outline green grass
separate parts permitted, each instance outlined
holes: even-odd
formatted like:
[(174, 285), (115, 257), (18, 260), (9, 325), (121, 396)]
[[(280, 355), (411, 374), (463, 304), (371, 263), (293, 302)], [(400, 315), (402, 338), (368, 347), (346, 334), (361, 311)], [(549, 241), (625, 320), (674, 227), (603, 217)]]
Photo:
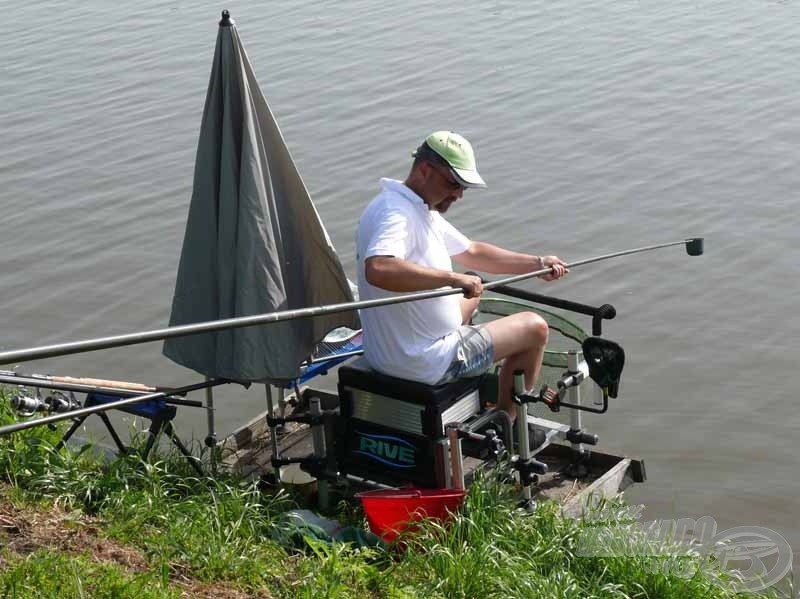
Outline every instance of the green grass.
[[(131, 455), (103, 465), (90, 449), (56, 452), (51, 448), (62, 433), (42, 427), (0, 438), (0, 501), (24, 514), (63, 514), (64, 526), (78, 526), (92, 542), (123, 547), (136, 555), (138, 567), (68, 543), (33, 546), (30, 550), (6, 549), (0, 553), (0, 597), (156, 597), (205, 596), (197, 590), (212, 586), (217, 597), (398, 597), (467, 598), (478, 597), (617, 598), (732, 598), (734, 579), (703, 555), (686, 555), (672, 561), (640, 555), (650, 542), (635, 526), (621, 501), (602, 504), (604, 522), (620, 530), (609, 543), (620, 557), (581, 557), (579, 540), (598, 523), (561, 518), (556, 505), (542, 503), (533, 515), (517, 508), (514, 492), (488, 472), (472, 486), (464, 506), (447, 527), (430, 521), (403, 539), (404, 548), (370, 549), (307, 540), (302, 549), (287, 550), (272, 538), (280, 516), (297, 505), (289, 496), (231, 476), (199, 477), (180, 456), (167, 455), (146, 463)], [(351, 506), (341, 505), (340, 519), (363, 525), (363, 515)], [(12, 418), (0, 397), (0, 421)], [(0, 530), (0, 543), (14, 535)]]
[(77, 556), (44, 550), (40, 550), (23, 557), (10, 555), (6, 552), (0, 554), (4, 563), (0, 576), (0, 595), (6, 597), (40, 599), (48, 598), (57, 599), (85, 598), (102, 599), (155, 599), (179, 597), (182, 591), (177, 588), (170, 588), (167, 579), (155, 573), (130, 573), (117, 565), (98, 563), (85, 556)]

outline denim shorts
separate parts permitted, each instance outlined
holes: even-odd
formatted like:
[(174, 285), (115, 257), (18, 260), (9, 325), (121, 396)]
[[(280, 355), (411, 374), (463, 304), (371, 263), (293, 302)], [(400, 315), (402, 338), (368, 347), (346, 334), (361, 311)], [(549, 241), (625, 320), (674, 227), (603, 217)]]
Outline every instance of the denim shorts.
[(463, 378), (470, 378), (479, 376), (488, 370), (493, 363), (494, 355), (494, 346), (489, 332), (482, 325), (461, 325), (457, 331), (459, 341), (455, 357), (442, 377), (436, 384), (443, 384)]

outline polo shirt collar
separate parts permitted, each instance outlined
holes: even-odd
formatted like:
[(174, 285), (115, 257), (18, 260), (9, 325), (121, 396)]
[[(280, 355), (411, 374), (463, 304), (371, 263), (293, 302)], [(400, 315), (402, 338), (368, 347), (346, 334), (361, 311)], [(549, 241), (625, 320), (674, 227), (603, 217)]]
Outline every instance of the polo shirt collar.
[(428, 212), (428, 207), (424, 200), (408, 187), (401, 181), (387, 178), (382, 178), (380, 182), (383, 189), (397, 193), (401, 195), (410, 201), (415, 205), (423, 208)]

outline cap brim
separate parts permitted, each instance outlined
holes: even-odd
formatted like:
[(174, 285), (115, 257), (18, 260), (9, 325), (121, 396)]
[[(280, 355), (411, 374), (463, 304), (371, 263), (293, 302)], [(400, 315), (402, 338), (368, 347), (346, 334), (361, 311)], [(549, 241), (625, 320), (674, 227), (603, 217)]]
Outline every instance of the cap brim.
[(487, 186), (485, 182), (476, 170), (457, 169), (451, 166), (450, 169), (456, 179), (462, 187), (469, 188), (486, 188)]
[(486, 188), (487, 186), (485, 182), (476, 170), (461, 169), (457, 169), (450, 164), (447, 160), (425, 143), (424, 143), (412, 153), (413, 157), (425, 160), (433, 160), (442, 165), (448, 168), (460, 185), (465, 188)]

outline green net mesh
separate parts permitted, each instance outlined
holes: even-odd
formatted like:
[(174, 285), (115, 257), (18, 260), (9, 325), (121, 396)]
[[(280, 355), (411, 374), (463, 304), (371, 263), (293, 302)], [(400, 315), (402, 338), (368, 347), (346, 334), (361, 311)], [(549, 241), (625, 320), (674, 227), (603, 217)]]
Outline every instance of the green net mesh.
[[(549, 340), (544, 356), (539, 378), (536, 383), (537, 389), (545, 384), (552, 388), (556, 388), (556, 381), (563, 375), (567, 368), (567, 351), (581, 351), (581, 343), (589, 336), (582, 328), (564, 316), (546, 310), (531, 302), (516, 299), (489, 297), (482, 297), (479, 305), (478, 312), (472, 320), (476, 325), (524, 311), (533, 311), (546, 320), (550, 329)], [(490, 377), (481, 392), (483, 397), (496, 395), (496, 377)], [(543, 412), (548, 410), (542, 406), (536, 404)], [(541, 411), (530, 409), (531, 413)]]

